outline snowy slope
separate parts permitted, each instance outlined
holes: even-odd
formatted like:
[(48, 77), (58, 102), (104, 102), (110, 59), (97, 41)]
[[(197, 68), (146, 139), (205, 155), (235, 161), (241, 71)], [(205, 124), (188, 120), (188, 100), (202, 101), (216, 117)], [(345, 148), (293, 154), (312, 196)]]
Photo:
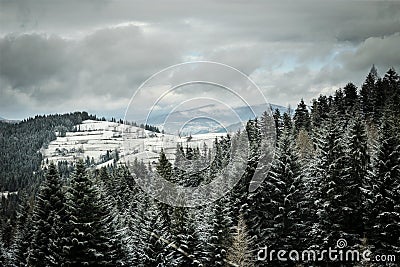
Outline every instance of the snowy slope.
[(190, 141), (186, 136), (181, 136), (151, 132), (138, 127), (112, 122), (87, 120), (75, 126), (76, 131), (72, 132), (68, 132), (63, 136), (59, 136), (46, 147), (41, 150), (44, 160), (44, 165), (48, 162), (52, 161), (56, 162), (61, 161), (73, 162), (80, 158), (85, 159), (88, 157), (98, 167), (105, 166), (113, 163), (114, 159), (119, 158), (119, 164), (128, 161), (132, 161), (136, 158), (145, 162), (155, 163), (162, 148), (169, 159), (174, 161), (174, 156), (178, 142), (183, 146), (199, 147), (203, 149), (204, 145), (211, 148), (216, 137), (226, 135), (223, 133), (212, 133), (193, 135)]

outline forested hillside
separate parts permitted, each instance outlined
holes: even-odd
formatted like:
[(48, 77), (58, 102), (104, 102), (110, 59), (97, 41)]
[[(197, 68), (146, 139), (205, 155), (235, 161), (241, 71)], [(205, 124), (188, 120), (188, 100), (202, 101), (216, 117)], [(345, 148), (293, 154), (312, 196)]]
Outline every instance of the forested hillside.
[[(14, 125), (0, 122), (0, 179), (2, 191), (19, 191), (12, 195), (2, 194), (1, 205), (0, 262), (4, 266), (264, 266), (399, 266), (395, 263), (369, 262), (329, 262), (326, 258), (318, 262), (278, 262), (276, 258), (267, 261), (257, 260), (258, 251), (266, 246), (273, 249), (298, 250), (335, 248), (338, 239), (347, 240), (347, 248), (362, 251), (371, 250), (374, 254), (396, 255), (400, 261), (400, 77), (392, 68), (380, 79), (374, 67), (359, 88), (351, 82), (331, 95), (320, 95), (317, 99), (300, 101), (293, 114), (274, 112), (272, 117), (265, 113), (259, 118), (248, 122), (245, 131), (215, 140), (213, 148), (208, 151), (190, 147), (177, 146), (175, 162), (170, 162), (162, 151), (155, 168), (135, 160), (131, 167), (111, 165), (97, 170), (77, 161), (70, 177), (61, 178), (59, 165), (51, 163), (46, 170), (40, 170), (41, 158), (39, 149), (55, 138), (54, 132), (56, 127), (68, 129), (88, 118), (94, 119), (86, 113), (34, 117)], [(184, 186), (196, 186), (208, 183), (217, 177), (232, 157), (229, 149), (244, 140), (249, 140), (248, 149), (232, 152), (246, 158), (246, 169), (234, 189), (217, 201), (197, 208), (173, 207), (160, 202), (143, 192), (134, 180), (160, 176), (169, 181)], [(182, 168), (180, 164), (200, 165), (214, 154), (210, 167), (196, 173), (189, 167)], [(249, 193), (250, 182), (255, 171), (265, 178), (256, 191)], [(272, 166), (261, 165), (261, 159), (269, 154), (271, 145), (276, 148)], [(271, 130), (276, 137), (276, 142), (269, 145)], [(42, 181), (38, 189), (34, 191), (36, 181)], [(274, 128), (269, 127), (271, 120)]]
[(12, 124), (4, 122), (0, 122), (0, 143), (1, 147), (0, 156), (0, 191), (13, 191), (30, 186), (35, 182), (36, 177), (40, 177), (41, 173), (40, 165), (42, 158), (39, 150), (50, 142), (56, 138), (55, 131), (63, 131), (72, 130), (74, 125), (82, 122), (82, 120), (95, 119), (95, 116), (90, 116), (85, 112), (76, 112), (71, 114), (42, 116), (38, 115), (33, 118), (29, 118), (17, 124)]

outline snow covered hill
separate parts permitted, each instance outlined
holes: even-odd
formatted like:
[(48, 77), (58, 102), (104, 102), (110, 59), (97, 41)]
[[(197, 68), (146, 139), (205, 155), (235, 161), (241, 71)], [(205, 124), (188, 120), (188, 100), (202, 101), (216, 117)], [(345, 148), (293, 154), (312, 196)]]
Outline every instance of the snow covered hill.
[(75, 126), (75, 131), (63, 133), (56, 132), (57, 139), (51, 142), (47, 148), (42, 148), (41, 152), (44, 159), (44, 165), (51, 161), (57, 162), (62, 161), (73, 162), (80, 158), (90, 161), (93, 166), (99, 167), (111, 164), (115, 161), (122, 163), (126, 161), (132, 161), (136, 158), (145, 162), (155, 164), (162, 148), (169, 159), (173, 161), (176, 149), (178, 143), (185, 147), (187, 146), (204, 148), (204, 146), (211, 148), (216, 137), (225, 135), (225, 133), (212, 133), (193, 135), (191, 137), (157, 133), (145, 130), (135, 126), (105, 121), (86, 120), (80, 124)]

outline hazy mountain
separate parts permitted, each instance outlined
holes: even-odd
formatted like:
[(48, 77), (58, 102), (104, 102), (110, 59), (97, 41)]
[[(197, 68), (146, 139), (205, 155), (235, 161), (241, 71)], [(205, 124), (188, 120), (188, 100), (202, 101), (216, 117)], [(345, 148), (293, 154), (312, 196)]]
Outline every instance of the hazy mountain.
[(270, 109), (274, 110), (279, 109), (282, 114), (287, 111), (287, 108), (278, 105), (268, 104), (249, 106), (240, 106), (231, 109), (224, 105), (210, 104), (187, 109), (177, 110), (170, 113), (161, 113), (150, 115), (146, 123), (156, 126), (168, 133), (186, 135), (192, 134), (209, 133), (234, 132), (243, 127), (242, 125), (246, 123), (249, 119), (253, 119), (260, 116), (265, 110)]
[(18, 120), (9, 120), (2, 117), (0, 117), (0, 122), (13, 123), (17, 123), (20, 121)]

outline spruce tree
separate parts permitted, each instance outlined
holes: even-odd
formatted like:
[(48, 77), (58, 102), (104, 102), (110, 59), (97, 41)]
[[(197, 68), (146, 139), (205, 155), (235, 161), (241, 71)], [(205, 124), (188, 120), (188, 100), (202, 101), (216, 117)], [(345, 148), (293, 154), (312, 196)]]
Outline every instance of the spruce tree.
[(195, 267), (200, 265), (201, 263), (198, 259), (200, 255), (199, 249), (199, 245), (197, 233), (194, 223), (194, 218), (191, 212), (188, 208), (180, 207), (175, 207), (174, 210), (172, 220), (173, 227), (172, 230), (172, 241), (176, 247), (168, 256), (168, 265), (170, 266)]
[(103, 221), (106, 235), (109, 243), (110, 250), (108, 256), (108, 261), (114, 266), (123, 265), (127, 263), (127, 256), (122, 240), (123, 236), (121, 230), (124, 227), (120, 224), (121, 216), (121, 211), (125, 210), (130, 203), (130, 195), (128, 191), (128, 187), (125, 181), (125, 177), (124, 173), (125, 167), (115, 169), (113, 175), (108, 179), (112, 179), (116, 188), (116, 194), (110, 194), (110, 191), (100, 179), (96, 175), (94, 182), (96, 186), (97, 192), (101, 201), (101, 206), (103, 207), (105, 216)]
[(172, 165), (168, 159), (167, 159), (166, 155), (163, 150), (161, 150), (156, 168), (157, 174), (159, 175), (164, 179), (168, 181), (173, 183), (177, 182), (175, 178), (177, 178), (173, 176), (172, 167)]
[(287, 130), (288, 131), (292, 130), (293, 124), (291, 116), (288, 112), (285, 112), (283, 115), (283, 128)]
[(397, 73), (394, 68), (390, 68), (387, 72), (382, 80), (382, 86), (384, 90), (385, 94), (386, 102), (385, 100), (386, 107), (390, 109), (393, 115), (399, 117), (400, 115), (400, 77)]
[(370, 235), (372, 239), (370, 243), (376, 246), (377, 250), (383, 252), (400, 252), (400, 179), (400, 144), (398, 134), (395, 129), (392, 119), (388, 113), (385, 117), (380, 129), (380, 135), (378, 145), (378, 150), (374, 165), (374, 170), (372, 184), (374, 197), (370, 217), (372, 225), (372, 229)]
[(294, 120), (294, 124), (296, 133), (297, 133), (302, 129), (309, 131), (311, 130), (311, 120), (309, 112), (307, 107), (302, 98), (295, 111), (295, 113), (293, 118)]
[(326, 120), (328, 115), (329, 109), (329, 102), (327, 97), (323, 95), (319, 95), (318, 99), (314, 99), (311, 111), (311, 115), (312, 127), (315, 128), (320, 127), (324, 120)]
[(166, 260), (168, 243), (166, 243), (164, 237), (165, 223), (158, 206), (146, 193), (140, 190), (134, 190), (138, 192), (132, 196), (131, 203), (126, 205), (125, 209), (120, 213), (122, 214), (121, 223), (124, 226), (121, 231), (122, 238), (127, 257), (127, 266), (150, 267), (163, 266), (167, 264)]
[(62, 263), (61, 248), (61, 239), (64, 230), (62, 222), (65, 220), (65, 201), (64, 194), (62, 190), (62, 184), (54, 163), (50, 163), (46, 178), (37, 196), (32, 218), (33, 224), (33, 233), (32, 242), (29, 250), (28, 261), (28, 266), (57, 266)]
[(11, 262), (10, 257), (10, 255), (8, 251), (5, 247), (2, 240), (2, 233), (0, 230), (0, 262), (2, 265), (3, 266), (10, 266)]
[(126, 247), (130, 257), (132, 265), (140, 267), (145, 267), (158, 266), (165, 263), (166, 249), (167, 244), (164, 243), (160, 238), (163, 232), (163, 223), (161, 223), (158, 208), (152, 200), (143, 192), (138, 192), (132, 201), (136, 204), (136, 208), (132, 208), (128, 209), (127, 222), (127, 236), (124, 238), (127, 243)]
[(356, 117), (352, 122), (350, 126), (347, 149), (348, 154), (347, 171), (347, 179), (343, 182), (345, 182), (344, 198), (346, 202), (345, 205), (348, 209), (344, 215), (344, 219), (345, 219), (342, 231), (347, 233), (349, 241), (356, 244), (362, 236), (363, 238), (364, 226), (363, 218), (366, 211), (364, 208), (365, 204), (365, 200), (368, 194), (368, 177), (370, 169), (370, 158), (368, 152), (368, 145), (365, 124), (360, 117)]
[(300, 167), (297, 153), (295, 149), (293, 138), (290, 133), (284, 132), (281, 139), (278, 143), (275, 158), (266, 181), (265, 188), (267, 195), (264, 197), (269, 198), (266, 204), (271, 213), (267, 218), (272, 224), (266, 225), (265, 230), (269, 229), (270, 231), (265, 233), (265, 238), (277, 247), (288, 249), (297, 249), (300, 243), (300, 237), (296, 234), (301, 234), (300, 215), (299, 209), (301, 202), (301, 184)]
[[(294, 143), (292, 134), (285, 130), (279, 139), (275, 153), (275, 157), (271, 165), (271, 169), (265, 168), (264, 174), (266, 178), (257, 191), (248, 197), (252, 202), (252, 206), (256, 206), (245, 217), (249, 227), (249, 234), (253, 239), (252, 249), (255, 251), (265, 246), (282, 249), (299, 249), (304, 241), (305, 230), (303, 210), (302, 209), (305, 205), (303, 198), (302, 178), (300, 171), (300, 164)], [(267, 264), (276, 265), (276, 263), (257, 262), (257, 265), (264, 266)]]
[(348, 208), (344, 193), (346, 190), (345, 182), (348, 178), (346, 171), (346, 162), (344, 142), (344, 131), (337, 122), (338, 118), (337, 114), (331, 113), (328, 121), (325, 127), (321, 130), (317, 139), (317, 148), (316, 161), (313, 165), (311, 172), (312, 178), (315, 185), (314, 189), (315, 207), (318, 218), (313, 231), (316, 243), (325, 248), (334, 244), (338, 238), (343, 237), (342, 231)]
[(342, 89), (340, 88), (337, 90), (336, 90), (334, 95), (333, 102), (334, 109), (337, 113), (338, 117), (341, 119), (343, 119), (346, 113), (346, 108), (345, 97)]
[(275, 109), (273, 116), (274, 120), (275, 127), (276, 131), (276, 138), (279, 139), (280, 133), (281, 135), (282, 127), (282, 117), (280, 113), (279, 109)]
[(376, 88), (376, 81), (378, 77), (373, 73), (373, 69), (372, 68), (370, 72), (367, 76), (366, 79), (361, 88), (360, 93), (361, 107), (364, 114), (367, 118), (373, 118), (373, 116), (375, 109), (375, 104), (376, 100), (374, 96)]
[(349, 83), (343, 88), (344, 94), (344, 102), (346, 106), (347, 110), (352, 110), (355, 105), (358, 101), (357, 88), (353, 83)]
[(151, 219), (151, 231), (149, 241), (149, 264), (145, 266), (152, 266), (156, 267), (159, 266), (168, 266), (168, 256), (175, 248), (171, 247), (172, 241), (173, 240), (172, 235), (171, 219), (173, 210), (171, 207), (166, 204), (155, 201), (155, 204), (152, 210), (153, 213)]
[(32, 230), (32, 209), (31, 204), (25, 194), (21, 198), (21, 203), (17, 212), (17, 220), (16, 239), (14, 245), (13, 257), (17, 266), (23, 266), (27, 265), (27, 261), (28, 253), (30, 245), (32, 238), (33, 231)]
[[(230, 200), (233, 219), (233, 224), (236, 225), (240, 210), (244, 206), (248, 206), (248, 199), (249, 187), (254, 175), (261, 156), (261, 143), (264, 127), (259, 127), (262, 125), (266, 126), (268, 124), (266, 114), (264, 114), (259, 125), (258, 120), (249, 121), (246, 127), (247, 135), (247, 139), (239, 135), (245, 135), (246, 131), (240, 134), (235, 138), (233, 149), (235, 153), (232, 155), (233, 165), (224, 176), (228, 177), (233, 181), (238, 181), (228, 196)], [(235, 171), (237, 167), (240, 170)], [(237, 176), (241, 174), (241, 178)]]
[[(173, 239), (173, 227), (172, 222), (174, 207), (158, 200), (156, 200), (154, 204), (154, 215), (152, 218), (152, 225), (149, 242), (150, 242), (150, 249), (152, 253), (149, 260), (149, 266), (160, 266), (168, 264), (168, 259), (167, 257), (172, 251), (169, 245)], [(158, 162), (156, 167), (156, 171), (155, 175), (172, 183), (176, 183), (178, 182), (172, 170), (172, 165), (167, 158), (163, 150), (161, 150)], [(173, 197), (176, 192), (168, 192), (164, 190), (162, 193), (164, 198), (163, 200), (169, 201), (172, 195)]]
[(107, 213), (100, 201), (99, 194), (93, 183), (93, 178), (86, 172), (84, 164), (81, 160), (76, 165), (76, 170), (70, 182), (70, 186), (68, 190), (67, 199), (67, 206), (66, 208), (68, 220), (67, 225), (68, 235), (66, 236), (64, 246), (65, 266), (108, 266), (113, 264), (113, 256), (115, 252), (115, 247), (111, 244), (112, 237), (107, 228)]
[(206, 266), (225, 266), (225, 262), (228, 248), (231, 246), (232, 231), (233, 229), (232, 220), (229, 202), (226, 198), (222, 198), (212, 203), (212, 214), (210, 218), (211, 220), (211, 229), (210, 238), (208, 241), (208, 249), (209, 260)]

